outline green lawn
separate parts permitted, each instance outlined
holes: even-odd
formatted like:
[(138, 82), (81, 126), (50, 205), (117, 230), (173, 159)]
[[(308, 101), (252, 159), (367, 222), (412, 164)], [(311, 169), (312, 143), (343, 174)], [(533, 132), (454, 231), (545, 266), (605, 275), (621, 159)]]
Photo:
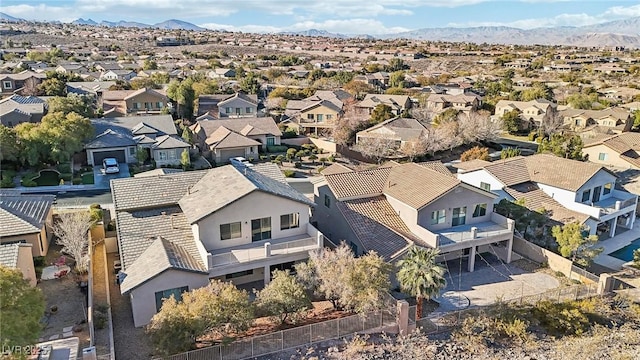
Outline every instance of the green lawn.
[(93, 172), (88, 172), (81, 175), (82, 180), (82, 184), (86, 185), (90, 184), (94, 184), (94, 176)]
[(32, 180), (39, 186), (55, 186), (60, 184), (60, 180), (59, 175), (58, 173), (54, 171), (43, 170), (40, 172), (40, 176)]

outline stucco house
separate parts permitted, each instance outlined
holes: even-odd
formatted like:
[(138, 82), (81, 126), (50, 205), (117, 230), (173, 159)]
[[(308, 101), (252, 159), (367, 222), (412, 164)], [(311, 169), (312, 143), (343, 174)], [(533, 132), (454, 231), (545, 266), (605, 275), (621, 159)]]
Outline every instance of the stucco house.
[(131, 70), (121, 69), (116, 69), (112, 70), (109, 70), (102, 73), (99, 78), (100, 81), (114, 81), (116, 80), (129, 81), (137, 76), (136, 72)]
[(31, 286), (36, 286), (37, 282), (37, 277), (35, 271), (34, 263), (32, 255), (32, 244), (26, 243), (15, 243), (11, 244), (0, 244), (0, 266), (3, 266), (14, 269), (18, 269), (22, 272), (24, 279), (28, 281)]
[(52, 236), (52, 220), (53, 214), (52, 207), (55, 197), (52, 195), (21, 195), (15, 191), (0, 191), (0, 244), (26, 243), (31, 245), (30, 252), (33, 257), (46, 256)]
[(482, 99), (479, 95), (467, 93), (452, 95), (454, 94), (441, 94), (433, 93), (428, 96), (426, 103), (428, 107), (437, 111), (441, 111), (452, 108), (462, 111), (478, 110), (482, 105)]
[(314, 184), (314, 194), (317, 205), (313, 213), (319, 229), (334, 243), (347, 242), (358, 255), (373, 250), (390, 262), (400, 259), (410, 247), (438, 248), (441, 254), (439, 260), (463, 258), (468, 259), (468, 271), (474, 271), (476, 253), (489, 251), (499, 255), (505, 262), (510, 263), (514, 228), (513, 221), (492, 212), (492, 204), (498, 195), (458, 180), (441, 162), (398, 164), (394, 163), (371, 170), (355, 171), (344, 169), (323, 173), (323, 179)]
[(21, 72), (14, 74), (15, 73), (7, 74), (0, 74), (0, 87), (1, 95), (5, 96), (10, 95), (15, 93), (20, 94), (25, 85), (31, 82), (33, 86), (39, 85), (42, 81), (46, 79), (46, 74), (42, 73), (38, 73), (30, 70), (25, 70)]
[(493, 162), (488, 162), (476, 160), (472, 163), (462, 163), (457, 176), (461, 181), (484, 189), (498, 195), (496, 201), (506, 199), (511, 201), (524, 199), (526, 207), (535, 212), (544, 208), (551, 219), (561, 223), (579, 222), (588, 228), (590, 234), (597, 234), (601, 236), (615, 236), (617, 227), (632, 228), (635, 220), (637, 199), (637, 195), (616, 188), (616, 175), (600, 165), (591, 163), (562, 158), (546, 154), (538, 154), (527, 157), (516, 157)]
[(309, 251), (324, 247), (324, 236), (309, 222), (310, 208), (315, 205), (306, 197), (289, 186), (276, 165), (271, 163), (248, 168), (238, 168), (228, 165), (204, 171), (195, 171), (157, 176), (113, 180), (111, 184), (116, 214), (117, 232), (122, 270), (120, 281), (120, 292), (130, 298), (135, 327), (146, 325), (161, 306), (163, 299), (173, 294), (179, 299), (182, 292), (205, 286), (214, 278), (252, 287), (269, 282), (273, 269), (291, 268), (294, 263), (308, 258)]
[(367, 94), (363, 100), (356, 104), (357, 107), (366, 110), (368, 114), (371, 114), (375, 108), (379, 105), (386, 105), (390, 107), (394, 115), (400, 116), (404, 111), (410, 110), (412, 104), (409, 96), (405, 95), (396, 95), (374, 94)]
[(550, 116), (554, 112), (558, 105), (545, 99), (537, 99), (526, 102), (521, 101), (501, 100), (498, 101), (495, 106), (495, 117), (500, 118), (509, 112), (515, 110), (520, 114), (521, 123), (519, 124), (520, 129), (529, 129), (535, 126), (540, 126), (545, 116)]
[(612, 166), (623, 169), (640, 169), (640, 133), (630, 132), (620, 133), (622, 134), (610, 135), (586, 140), (581, 153), (588, 158), (588, 161), (605, 166)]
[(569, 126), (575, 130), (583, 130), (590, 127), (595, 126), (607, 129), (618, 133), (631, 130), (633, 124), (633, 120), (630, 111), (624, 108), (617, 107), (599, 110), (565, 109), (558, 112), (564, 120), (565, 125)]
[(268, 146), (280, 145), (282, 133), (274, 121), (271, 117), (249, 118), (244, 117), (220, 120), (204, 120), (198, 121), (190, 127), (194, 135), (196, 144), (205, 155), (212, 153), (212, 157), (216, 163), (226, 163), (230, 158), (240, 156), (247, 158), (251, 157), (256, 158), (261, 150), (266, 151)]
[(346, 101), (353, 99), (350, 94), (342, 90), (336, 90), (334, 91), (317, 91), (313, 96), (300, 100), (292, 100), (288, 101), (285, 111), (285, 115), (288, 125), (296, 129), (299, 134), (313, 134), (317, 135), (334, 127), (336, 119), (343, 113), (343, 108)]
[(12, 127), (24, 122), (40, 122), (42, 118), (46, 113), (48, 108), (47, 102), (43, 99), (35, 96), (23, 96), (15, 94), (0, 101), (0, 120), (3, 126)]
[(427, 125), (415, 119), (397, 117), (382, 122), (369, 128), (359, 132), (356, 135), (356, 144), (376, 139), (382, 139), (394, 141), (394, 150), (402, 149), (406, 147), (423, 140), (427, 134)]
[(100, 165), (103, 159), (109, 157), (114, 158), (120, 163), (133, 163), (137, 162), (136, 152), (140, 149), (148, 152), (148, 159), (155, 161), (157, 166), (168, 165), (180, 165), (181, 155), (184, 150), (188, 150), (191, 146), (179, 137), (171, 115), (153, 115), (147, 116), (104, 118), (90, 119), (94, 127), (96, 136), (85, 145), (87, 156), (87, 164), (92, 165)]
[(103, 91), (101, 99), (102, 103), (97, 105), (102, 106), (105, 117), (113, 117), (156, 114), (160, 114), (165, 108), (169, 106), (168, 97), (159, 90), (144, 88), (137, 90), (123, 90)]
[(258, 104), (257, 95), (238, 92), (232, 95), (224, 94), (200, 95), (198, 99), (198, 105), (197, 116), (210, 115), (214, 118), (247, 117), (256, 117)]

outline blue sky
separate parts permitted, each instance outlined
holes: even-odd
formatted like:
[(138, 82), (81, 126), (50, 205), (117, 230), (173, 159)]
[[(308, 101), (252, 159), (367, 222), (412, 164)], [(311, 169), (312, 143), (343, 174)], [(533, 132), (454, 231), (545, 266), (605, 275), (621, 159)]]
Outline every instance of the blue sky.
[(151, 24), (174, 18), (190, 22), (203, 27), (233, 31), (256, 32), (300, 31), (313, 28), (348, 34), (377, 34), (392, 33), (429, 27), (502, 25), (523, 28), (587, 25), (640, 16), (640, 1), (545, 0), (21, 0), (0, 0), (0, 10), (10, 15), (30, 20), (54, 20), (69, 22), (80, 17), (97, 21), (105, 20), (112, 21), (121, 20), (142, 22)]

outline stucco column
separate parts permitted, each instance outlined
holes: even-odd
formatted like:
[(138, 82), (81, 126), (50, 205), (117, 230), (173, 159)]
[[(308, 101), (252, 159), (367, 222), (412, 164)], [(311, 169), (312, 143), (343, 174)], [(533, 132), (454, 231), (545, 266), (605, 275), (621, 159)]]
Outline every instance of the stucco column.
[(264, 267), (264, 284), (265, 286), (269, 284), (271, 279), (270, 268), (269, 264)]
[(613, 218), (615, 219), (611, 219), (610, 236), (610, 237), (614, 237), (615, 235), (616, 228), (617, 224), (618, 217)]
[(409, 331), (409, 303), (405, 300), (398, 300), (396, 306), (396, 321), (398, 325), (398, 330), (400, 335), (407, 335)]
[(631, 221), (629, 227), (631, 229), (633, 229), (634, 223), (635, 222), (636, 214), (635, 210), (629, 213), (630, 218), (631, 216)]
[(512, 237), (507, 241), (507, 245), (506, 250), (507, 250), (506, 259), (506, 263), (510, 263), (512, 259), (512, 253), (513, 241), (513, 237)]
[(476, 250), (476, 246), (472, 246), (470, 249), (468, 263), (468, 271), (473, 273), (475, 265)]

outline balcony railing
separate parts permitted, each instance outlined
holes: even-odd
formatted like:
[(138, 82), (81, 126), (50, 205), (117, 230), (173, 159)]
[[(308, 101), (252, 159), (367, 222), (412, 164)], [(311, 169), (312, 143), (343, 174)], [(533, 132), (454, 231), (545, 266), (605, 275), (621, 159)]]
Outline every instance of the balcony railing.
[(320, 248), (324, 246), (324, 235), (309, 224), (306, 234), (283, 238), (240, 245), (234, 248), (215, 250), (208, 254), (209, 269), (237, 264), (245, 263), (268, 258), (272, 256), (284, 255), (303, 252)]
[(461, 243), (467, 241), (492, 238), (501, 237), (505, 237), (513, 234), (514, 227), (511, 221), (504, 225), (492, 222), (487, 222), (462, 226), (437, 232), (438, 246), (446, 246)]

